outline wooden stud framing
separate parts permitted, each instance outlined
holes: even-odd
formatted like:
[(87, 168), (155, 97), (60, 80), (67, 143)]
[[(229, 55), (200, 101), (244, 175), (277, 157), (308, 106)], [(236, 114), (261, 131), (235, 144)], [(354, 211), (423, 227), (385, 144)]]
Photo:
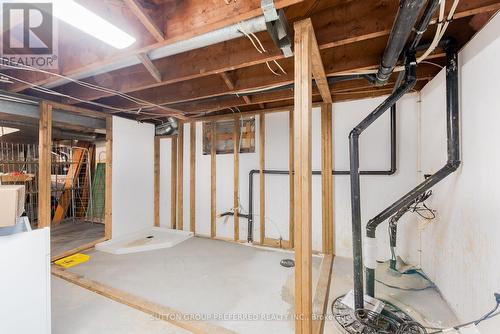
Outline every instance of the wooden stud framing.
[(154, 226), (159, 227), (160, 225), (160, 138), (155, 136), (154, 143)]
[(183, 209), (184, 179), (184, 126), (183, 122), (179, 122), (178, 137), (178, 156), (177, 165), (178, 163), (177, 170), (177, 229), (183, 230), (184, 226), (183, 225)]
[(196, 129), (197, 123), (191, 123), (190, 126), (190, 232), (196, 233)]
[(265, 170), (265, 114), (261, 114), (259, 117), (259, 166), (260, 172), (259, 176), (260, 182), (260, 243), (264, 245), (265, 235), (265, 175), (263, 171)]
[(216, 188), (216, 158), (217, 130), (216, 123), (214, 120), (211, 124), (211, 235), (212, 239), (216, 237), (216, 195), (217, 197)]
[(312, 38), (313, 30), (310, 20), (306, 19), (295, 23), (295, 49), (294, 130), (294, 221), (295, 228), (294, 239), (296, 265), (295, 270), (295, 312), (296, 316), (295, 327), (295, 334), (308, 334), (312, 332), (312, 237), (311, 229), (312, 215), (311, 209), (312, 203), (311, 193), (312, 189), (312, 172), (311, 159), (312, 143), (311, 138), (312, 80), (312, 69), (310, 56), (312, 52)]
[(326, 254), (333, 254), (333, 191), (332, 187), (333, 183), (332, 170), (332, 107), (330, 103), (326, 103), (321, 106), (321, 141), (322, 163), (322, 251)]
[(52, 105), (45, 101), (41, 101), (40, 104), (39, 137), (39, 173), (38, 184), (39, 194), (38, 217), (38, 228), (50, 227), (51, 221), (51, 161), (52, 157), (51, 153), (52, 137)]
[(239, 167), (240, 131), (240, 119), (235, 117), (234, 121), (233, 136), (234, 171), (233, 188), (233, 199), (234, 221), (234, 240), (237, 241), (239, 240)]
[(290, 248), (294, 249), (294, 171), (294, 114), (293, 110), (290, 110), (289, 115), (289, 172), (290, 170), (289, 177), (289, 238), (289, 244)]
[(105, 178), (105, 237), (110, 240), (112, 236), (112, 171), (113, 149), (113, 120), (112, 116), (107, 116), (106, 121), (106, 155)]
[(177, 137), (172, 137), (171, 142), (171, 228), (176, 230), (177, 224), (176, 220), (177, 214)]

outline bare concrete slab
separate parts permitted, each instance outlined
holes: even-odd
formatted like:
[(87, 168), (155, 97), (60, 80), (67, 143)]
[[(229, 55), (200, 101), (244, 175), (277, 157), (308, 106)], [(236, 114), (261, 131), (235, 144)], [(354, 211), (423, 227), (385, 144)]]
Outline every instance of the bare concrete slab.
[(145, 333), (152, 334), (188, 334), (189, 332), (164, 321), (154, 319), (150, 316), (144, 313), (99, 295), (58, 278), (52, 276), (52, 334), (141, 334)]
[(95, 223), (79, 221), (67, 221), (51, 227), (51, 254), (52, 256), (60, 254), (104, 237), (104, 225), (99, 223)]
[[(426, 326), (435, 327), (446, 327), (458, 324), (458, 320), (446, 302), (436, 289), (432, 288), (419, 291), (408, 291), (390, 288), (377, 282), (375, 288), (377, 298), (386, 300), (399, 307), (412, 317)], [(336, 322), (331, 316), (331, 307), (332, 303), (337, 297), (345, 294), (353, 288), (353, 270), (352, 259), (339, 257), (335, 257), (333, 267), (332, 281), (331, 281), (328, 306), (327, 318), (324, 331), (325, 334), (344, 334), (344, 331), (339, 328)]]
[[(87, 252), (91, 257), (90, 261), (69, 269), (74, 273), (177, 310), (187, 315), (198, 317), (203, 321), (213, 323), (241, 333), (294, 333), (293, 311), (294, 269), (280, 266), (280, 261), (285, 258), (293, 258), (293, 253), (251, 247), (234, 243), (198, 238), (191, 238), (171, 248), (132, 254), (114, 255), (96, 251)], [(316, 286), (321, 257), (313, 257), (313, 287)]]

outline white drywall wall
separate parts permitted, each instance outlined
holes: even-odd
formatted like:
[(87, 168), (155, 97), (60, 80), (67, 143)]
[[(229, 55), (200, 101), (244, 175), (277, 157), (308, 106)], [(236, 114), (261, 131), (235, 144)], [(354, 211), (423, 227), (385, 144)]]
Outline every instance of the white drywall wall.
[(160, 226), (169, 228), (172, 226), (171, 217), (171, 161), (172, 153), (171, 149), (172, 141), (170, 138), (160, 139), (160, 196), (159, 200), (160, 208)]
[(154, 125), (130, 120), (113, 116), (113, 150), (112, 203), (112, 238), (119, 238), (154, 225), (154, 173)]
[(51, 334), (51, 301), (50, 278), (50, 228), (45, 228), (22, 233), (0, 237), (0, 313), (1, 317), (0, 326), (0, 333), (32, 333)]
[[(362, 212), (363, 224), (417, 183), (416, 165), (417, 131), (416, 94), (409, 94), (398, 103), (398, 172), (392, 176), (362, 176)], [(349, 169), (348, 138), (349, 131), (385, 98), (376, 98), (350, 102), (337, 103), (333, 105), (334, 163), (335, 169)], [(266, 237), (288, 239), (289, 201), (289, 180), (287, 175), (266, 175)], [(389, 112), (388, 112), (361, 136), (361, 169), (390, 169), (390, 151)], [(266, 114), (266, 169), (281, 169), (288, 170), (289, 136), (289, 126), (288, 111)], [(196, 165), (196, 233), (210, 235), (210, 155), (202, 155), (202, 124), (197, 122)], [(350, 188), (348, 176), (334, 176), (335, 198), (336, 254), (342, 256), (351, 256), (351, 233)], [(217, 155), (217, 213), (228, 211), (233, 207), (233, 154)], [(245, 214), (248, 209), (248, 178), (250, 170), (259, 168), (259, 120), (257, 115), (256, 120), (256, 153), (240, 154), (240, 202)], [(161, 224), (169, 226), (170, 208), (169, 204), (170, 184), (170, 144), (164, 145), (162, 140), (161, 185)], [(313, 176), (313, 248), (321, 251), (321, 221), (322, 217), (321, 200), (321, 176)], [(184, 229), (189, 230), (189, 125), (185, 124), (184, 181)], [(320, 108), (313, 108), (313, 140), (312, 169), (321, 170), (321, 141)], [(254, 239), (258, 240), (260, 231), (259, 202), (259, 174), (254, 174)], [(232, 217), (217, 219), (217, 236), (232, 238), (234, 225)], [(381, 260), (389, 255), (386, 224), (380, 228), (379, 238), (380, 242), (379, 253)], [(240, 239), (247, 240), (247, 220), (240, 217)]]
[[(500, 122), (500, 98), (498, 82), (500, 75), (499, 55), (500, 51), (500, 16), (496, 15), (464, 48), (459, 54), (460, 105), (461, 119), (461, 152), (462, 164), (458, 171), (450, 176), (435, 187), (429, 205), (437, 211), (437, 218), (420, 231), (421, 247), (410, 249), (411, 254), (421, 248), (421, 265), (426, 274), (434, 281), (461, 321), (469, 321), (477, 318), (494, 306), (493, 292), (500, 292), (500, 271), (498, 261), (500, 250), (500, 212), (497, 207), (500, 202), (500, 157), (499, 153), (500, 133), (496, 127)], [(442, 70), (422, 91), (421, 131), (422, 145), (421, 149), (423, 174), (433, 173), (446, 163), (445, 74)], [(498, 333), (500, 319), (496, 318), (480, 324), (481, 334)], [(413, 226), (404, 230), (407, 235), (419, 235)]]

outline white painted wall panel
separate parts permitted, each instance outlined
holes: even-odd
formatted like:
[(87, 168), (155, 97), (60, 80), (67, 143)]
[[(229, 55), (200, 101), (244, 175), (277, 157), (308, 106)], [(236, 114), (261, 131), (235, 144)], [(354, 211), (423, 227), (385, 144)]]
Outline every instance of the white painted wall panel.
[(171, 145), (171, 138), (160, 139), (160, 197), (159, 201), (160, 203), (160, 226), (170, 228), (171, 226), (171, 160), (172, 156)]
[[(496, 127), (500, 120), (500, 95), (498, 89), (500, 42), (500, 17), (498, 15), (469, 42), (459, 54), (462, 152), (462, 167), (436, 187), (429, 205), (437, 210), (437, 219), (427, 226), (420, 234), (422, 241), (421, 265), (423, 269), (437, 285), (443, 295), (463, 322), (477, 318), (494, 306), (493, 292), (500, 292), (500, 270), (498, 264), (500, 245), (497, 239), (500, 232), (500, 213), (497, 208), (500, 201), (500, 156), (498, 152), (500, 133)], [(445, 84), (445, 76), (443, 71), (422, 90), (422, 173), (433, 173), (446, 162)], [(483, 334), (498, 333), (500, 319), (492, 319), (481, 324), (480, 329)]]
[(28, 232), (0, 237), (0, 312), (1, 316), (0, 327), (0, 333), (34, 333), (51, 334), (51, 300), (50, 277), (50, 228), (45, 228)]
[(113, 208), (112, 224), (113, 232), (113, 238), (118, 238), (154, 225), (154, 214), (153, 210), (154, 202), (154, 125), (130, 120), (114, 116), (113, 121), (113, 176), (112, 180)]

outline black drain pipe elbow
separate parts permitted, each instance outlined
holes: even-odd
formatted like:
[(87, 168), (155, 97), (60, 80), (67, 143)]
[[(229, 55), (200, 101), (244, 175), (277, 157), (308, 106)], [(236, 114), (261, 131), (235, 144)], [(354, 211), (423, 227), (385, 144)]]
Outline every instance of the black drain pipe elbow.
[(416, 69), (417, 65), (415, 55), (413, 52), (406, 56), (407, 61), (405, 65), (405, 81), (403, 85), (399, 87), (373, 111), (358, 124), (351, 132), (349, 137), (350, 170), (351, 192), (352, 235), (353, 240), (354, 296), (355, 309), (360, 309), (364, 307), (363, 266), (363, 256), (361, 216), (359, 156), (359, 135), (390, 108), (394, 106), (399, 99), (413, 88), (416, 82)]
[(452, 45), (446, 48), (447, 59), (446, 72), (446, 112), (447, 116), (446, 120), (447, 124), (447, 162), (442, 168), (432, 175), (369, 221), (366, 227), (366, 244), (371, 252), (371, 266), (366, 266), (366, 284), (367, 294), (374, 297), (375, 275), (375, 263), (374, 259), (376, 252), (376, 228), (383, 222), (392, 216), (402, 208), (410, 204), (423, 193), (427, 191), (442, 180), (457, 170), (461, 166), (460, 155), (459, 111), (458, 78), (458, 56), (455, 47)]
[(390, 34), (388, 42), (385, 50), (376, 77), (377, 85), (384, 85), (388, 80), (392, 73), (410, 35), (425, 2), (420, 0), (402, 0)]

